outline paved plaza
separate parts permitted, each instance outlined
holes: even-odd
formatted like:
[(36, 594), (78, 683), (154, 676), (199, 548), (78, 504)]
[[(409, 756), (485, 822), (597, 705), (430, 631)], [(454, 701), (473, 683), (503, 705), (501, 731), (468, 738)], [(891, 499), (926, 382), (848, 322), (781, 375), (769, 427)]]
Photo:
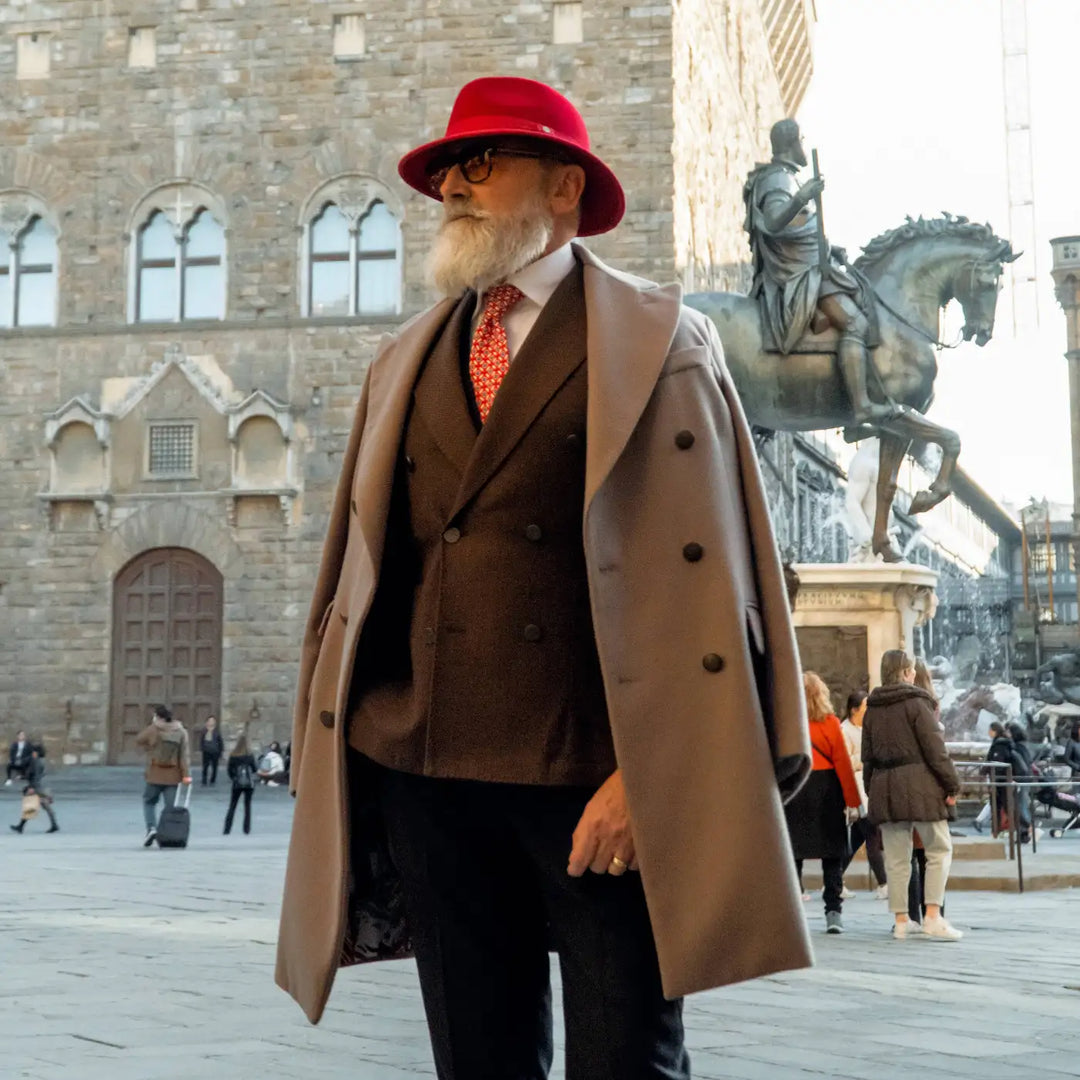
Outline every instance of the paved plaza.
[[(434, 1076), (412, 963), (376, 965), (342, 972), (323, 1023), (313, 1028), (271, 979), (291, 801), (284, 787), (256, 792), (253, 835), (220, 835), (227, 791), (194, 789), (192, 846), (185, 851), (143, 850), (139, 770), (74, 770), (52, 778), (62, 832), (46, 836), (47, 821), (32, 821), (22, 837), (3, 829), (0, 846), (0, 1077), (23, 1080), (394, 1080)], [(949, 1080), (1080, 1076), (1080, 894), (1067, 890), (1023, 894), (959, 892), (950, 899), (950, 918), (968, 932), (962, 942), (891, 941), (884, 905), (865, 893), (845, 905), (846, 935), (825, 937), (819, 896), (806, 906), (817, 951), (816, 968), (697, 996), (687, 1003), (686, 1015), (695, 1077), (740, 1080), (802, 1080), (825, 1077), (858, 1080)], [(0, 808), (8, 823), (17, 820), (18, 788), (0, 788)]]

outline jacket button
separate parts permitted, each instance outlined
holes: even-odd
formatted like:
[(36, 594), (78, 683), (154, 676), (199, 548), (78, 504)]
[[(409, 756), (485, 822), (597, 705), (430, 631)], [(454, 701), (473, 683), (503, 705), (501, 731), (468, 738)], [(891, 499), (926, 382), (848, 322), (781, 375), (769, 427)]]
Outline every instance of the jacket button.
[(704, 656), (702, 660), (703, 667), (708, 671), (712, 673), (720, 672), (725, 667), (725, 662), (723, 658), (717, 654), (713, 653), (709, 653)]
[(524, 640), (528, 642), (538, 642), (542, 636), (542, 632), (540, 627), (534, 624), (529, 624), (524, 627), (523, 634)]
[(535, 542), (539, 542), (543, 535), (542, 530), (537, 524), (530, 524), (525, 528), (524, 533), (525, 537), (530, 541)]
[(685, 559), (689, 562), (697, 562), (703, 557), (704, 551), (702, 545), (696, 542), (690, 542), (683, 547), (682, 552)]
[(566, 441), (567, 445), (572, 448), (576, 448), (580, 446), (582, 442), (582, 437), (576, 432), (567, 436)]
[(444, 531), (443, 536), (444, 541), (449, 544), (455, 544), (461, 537), (461, 530), (452, 526)]
[(409, 455), (405, 455), (404, 461), (407, 471), (411, 473), (415, 471), (416, 467), (415, 459)]
[(319, 715), (319, 718), (324, 727), (333, 729), (335, 721), (335, 716), (333, 712), (326, 710), (322, 710)]
[(675, 436), (675, 443), (678, 448), (682, 450), (690, 449), (694, 443), (695, 439), (693, 432), (684, 429), (678, 432)]
[(424, 627), (422, 637), (423, 643), (428, 646), (433, 646), (436, 642), (436, 630), (432, 627)]

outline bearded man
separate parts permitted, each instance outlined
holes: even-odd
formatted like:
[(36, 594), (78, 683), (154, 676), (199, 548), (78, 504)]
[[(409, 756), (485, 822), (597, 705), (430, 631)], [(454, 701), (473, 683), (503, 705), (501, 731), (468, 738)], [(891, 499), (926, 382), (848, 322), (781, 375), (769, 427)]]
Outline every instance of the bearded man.
[(572, 239), (614, 229), (625, 207), (615, 174), (592, 152), (583, 120), (567, 99), (533, 80), (485, 77), (461, 89), (445, 136), (406, 155), (398, 169), (406, 182), (445, 207), (430, 270), (444, 298), (384, 344), (368, 371), (334, 506), (303, 649), (291, 779), (297, 798), (281, 925), (277, 979), (317, 1022), (339, 966), (415, 953), (438, 1076), (444, 1080), (542, 1080), (553, 1061), (549, 948), (561, 966), (568, 1080), (689, 1077), (680, 995), (810, 962), (781, 804), (809, 771), (807, 728), (786, 595), (750, 436), (710, 322), (681, 305), (679, 291), (613, 272)]

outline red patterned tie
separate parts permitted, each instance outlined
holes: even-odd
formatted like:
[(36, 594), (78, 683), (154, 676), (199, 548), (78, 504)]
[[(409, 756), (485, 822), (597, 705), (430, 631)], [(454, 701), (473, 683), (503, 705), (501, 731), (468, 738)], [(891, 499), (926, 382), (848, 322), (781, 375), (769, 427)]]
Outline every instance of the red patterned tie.
[(481, 422), (485, 422), (497, 392), (510, 364), (510, 359), (506, 331), (502, 319), (506, 312), (525, 296), (517, 287), (509, 284), (502, 284), (489, 290), (486, 295), (486, 303), (471, 345), (469, 369)]

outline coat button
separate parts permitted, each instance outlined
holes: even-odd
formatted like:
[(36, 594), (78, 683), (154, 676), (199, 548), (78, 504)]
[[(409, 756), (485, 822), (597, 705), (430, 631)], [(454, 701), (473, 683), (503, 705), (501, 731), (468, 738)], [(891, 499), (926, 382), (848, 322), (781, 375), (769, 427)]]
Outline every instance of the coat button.
[(341, 620), (343, 624), (348, 624), (348, 616), (345, 612), (339, 611), (338, 613)]
[(461, 537), (461, 530), (452, 526), (445, 530), (443, 534), (444, 541), (449, 544), (455, 544)]
[(523, 634), (524, 640), (528, 642), (538, 642), (542, 636), (542, 632), (540, 627), (534, 624), (529, 624), (524, 627)]
[(324, 710), (319, 713), (320, 722), (327, 728), (333, 728), (335, 723), (335, 716), (332, 711)]
[(567, 445), (576, 449), (582, 444), (582, 439), (581, 435), (575, 432), (567, 436), (566, 441)]
[(702, 660), (703, 667), (708, 671), (712, 673), (720, 672), (725, 667), (725, 662), (723, 658), (717, 654), (713, 653), (709, 653), (704, 656)]
[(529, 524), (524, 531), (524, 535), (529, 541), (538, 542), (541, 540), (543, 535), (542, 530), (537, 524)]
[(432, 627), (425, 627), (423, 630), (422, 638), (425, 645), (432, 646), (436, 643), (436, 630)]
[(415, 459), (409, 455), (405, 455), (404, 461), (407, 471), (411, 473), (415, 471), (416, 467)]
[(690, 449), (694, 443), (695, 439), (693, 432), (684, 429), (678, 432), (675, 436), (675, 443), (678, 448), (682, 450)]
[(683, 547), (682, 552), (685, 559), (689, 562), (697, 562), (703, 557), (704, 551), (702, 545), (696, 542), (690, 542)]

